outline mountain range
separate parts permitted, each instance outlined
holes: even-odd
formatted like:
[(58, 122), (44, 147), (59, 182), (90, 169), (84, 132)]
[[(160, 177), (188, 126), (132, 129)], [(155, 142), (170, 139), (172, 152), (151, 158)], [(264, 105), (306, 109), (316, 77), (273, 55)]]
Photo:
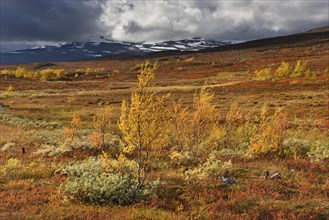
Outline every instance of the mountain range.
[(107, 39), (103, 37), (98, 37), (85, 42), (70, 42), (53, 46), (44, 46), (1, 53), (0, 65), (23, 64), (37, 62), (61, 62), (83, 60), (88, 60), (98, 58), (132, 56), (141, 56), (152, 53), (167, 51), (198, 51), (203, 49), (224, 46), (236, 43), (232, 41), (224, 41), (208, 40), (200, 38), (196, 38), (179, 40), (174, 40), (152, 43), (150, 42), (136, 43), (115, 41)]

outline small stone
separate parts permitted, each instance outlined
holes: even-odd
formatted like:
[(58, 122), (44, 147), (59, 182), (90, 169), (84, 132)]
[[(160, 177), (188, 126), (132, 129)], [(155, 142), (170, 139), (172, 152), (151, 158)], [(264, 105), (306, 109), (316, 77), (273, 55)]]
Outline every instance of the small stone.
[(230, 178), (222, 177), (222, 183), (231, 185), (235, 184), (235, 180), (232, 178)]
[(277, 179), (281, 179), (281, 175), (280, 172), (277, 172), (275, 173), (270, 177), (272, 180)]
[(267, 180), (269, 176), (269, 171), (267, 170), (266, 169), (263, 173), (264, 179)]

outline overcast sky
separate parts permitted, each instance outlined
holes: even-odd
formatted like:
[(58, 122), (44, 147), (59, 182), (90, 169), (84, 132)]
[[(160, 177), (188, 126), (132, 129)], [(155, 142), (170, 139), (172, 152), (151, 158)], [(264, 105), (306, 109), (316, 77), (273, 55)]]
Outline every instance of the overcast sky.
[(220, 40), (244, 40), (276, 36), (300, 32), (317, 27), (329, 25), (329, 4), (327, 0), (247, 0), (243, 1), (231, 0), (220, 1), (212, 0), (126, 0), (119, 1), (92, 0), (0, 0), (0, 38), (1, 52), (26, 47), (70, 41), (86, 41), (92, 36), (102, 35), (115, 40), (139, 42), (146, 41), (156, 41), (197, 37)]

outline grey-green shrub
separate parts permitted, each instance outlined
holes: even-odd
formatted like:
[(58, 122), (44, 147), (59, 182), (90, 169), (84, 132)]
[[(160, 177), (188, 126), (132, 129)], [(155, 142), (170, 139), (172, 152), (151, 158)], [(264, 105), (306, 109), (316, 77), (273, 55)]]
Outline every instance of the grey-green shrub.
[(326, 161), (324, 160), (329, 160), (329, 142), (327, 141), (318, 141), (314, 144), (313, 144), (310, 150), (307, 154), (312, 161), (321, 162)]
[(296, 159), (297, 158), (305, 158), (310, 150), (311, 146), (311, 142), (307, 140), (293, 137), (294, 138), (287, 138), (283, 143), (284, 148), (287, 149), (285, 153), (285, 156), (289, 157), (291, 156)]
[(229, 160), (226, 162), (224, 162), (219, 159), (220, 155), (221, 154), (217, 151), (212, 151), (208, 156), (207, 160), (205, 163), (201, 164), (197, 167), (186, 172), (185, 171), (186, 179), (189, 180), (205, 180), (210, 178), (213, 179), (217, 179), (226, 172), (227, 172), (231, 171), (233, 166), (231, 160)]
[[(62, 172), (68, 176), (66, 184), (61, 187), (61, 191), (81, 201), (99, 204), (110, 203), (122, 205), (125, 205), (137, 202), (153, 194), (159, 182), (157, 181), (147, 183), (142, 188), (138, 188), (138, 183), (134, 173), (136, 170), (136, 163), (127, 159), (123, 162), (119, 160), (91, 157), (83, 161), (67, 166)], [(110, 164), (110, 168), (106, 167), (105, 163)]]

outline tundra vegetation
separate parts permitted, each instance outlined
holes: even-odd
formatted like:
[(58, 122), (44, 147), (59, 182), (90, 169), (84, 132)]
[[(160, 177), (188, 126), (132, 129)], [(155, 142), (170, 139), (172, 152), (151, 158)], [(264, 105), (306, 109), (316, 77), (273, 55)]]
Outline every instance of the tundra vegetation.
[(282, 79), (286, 78), (303, 77), (310, 77), (315, 75), (316, 73), (311, 71), (307, 66), (307, 62), (300, 60), (299, 59), (294, 67), (290, 63), (286, 62), (282, 62), (280, 66), (274, 71), (273, 71), (271, 67), (267, 67), (259, 70), (256, 70), (253, 75), (253, 79), (263, 81), (266, 80), (273, 80), (273, 81)]
[[(11, 115), (5, 111), (0, 112), (1, 128), (6, 134), (1, 136), (0, 187), (0, 218), (50, 219), (89, 219), (102, 218), (125, 219), (240, 219), (328, 219), (329, 179), (329, 137), (327, 121), (316, 121), (291, 115), (286, 108), (263, 103), (259, 108), (242, 108), (237, 101), (231, 101), (223, 112), (219, 98), (208, 81), (194, 91), (191, 99), (175, 96), (174, 91), (168, 92), (155, 84), (158, 62), (147, 61), (130, 68), (138, 72), (137, 81), (131, 90), (122, 90), (129, 94), (120, 100), (121, 108), (117, 110), (110, 101), (97, 100), (99, 93), (67, 93), (65, 98), (71, 101), (61, 103), (61, 109), (46, 109), (57, 117), (63, 114), (62, 120), (33, 119), (19, 115)], [(294, 67), (284, 62), (274, 72), (270, 67), (255, 71), (253, 79), (262, 81), (315, 76), (304, 61), (298, 61)], [(48, 69), (32, 72), (19, 67), (15, 70), (2, 70), (1, 74), (44, 80), (57, 80), (63, 78), (67, 72), (63, 69)], [(18, 92), (12, 86), (0, 96), (4, 99), (14, 97), (28, 98), (61, 97), (61, 94)], [(72, 110), (74, 105), (90, 94), (97, 102), (93, 113), (87, 114), (80, 108)], [(265, 169), (271, 174), (280, 172), (280, 179), (265, 179), (263, 175)], [(104, 71), (104, 69), (86, 69), (74, 70), (87, 75)], [(195, 62), (195, 57), (184, 60), (188, 64)], [(25, 202), (32, 206), (24, 211)], [(224, 179), (235, 179), (225, 183)]]

